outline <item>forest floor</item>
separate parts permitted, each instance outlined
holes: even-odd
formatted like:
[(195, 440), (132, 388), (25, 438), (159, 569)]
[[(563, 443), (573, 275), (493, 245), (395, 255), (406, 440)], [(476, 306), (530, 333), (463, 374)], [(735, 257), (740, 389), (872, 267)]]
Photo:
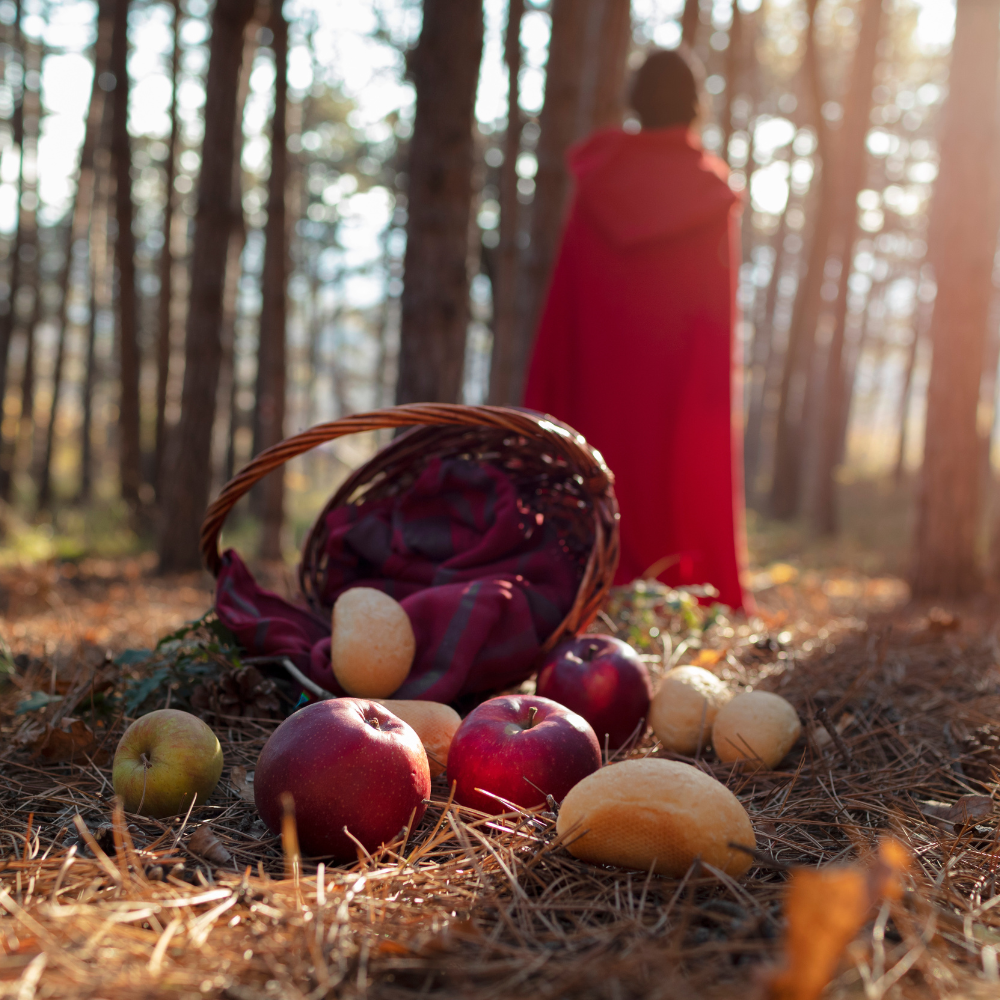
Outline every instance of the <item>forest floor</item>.
[[(449, 804), (445, 780), (437, 778), (424, 821), (374, 857), (320, 871), (263, 828), (252, 804), (252, 768), (273, 725), (273, 699), (263, 690), (224, 699), (227, 648), (209, 629), (197, 629), (152, 652), (160, 639), (208, 611), (213, 596), (207, 575), (161, 579), (149, 554), (0, 560), (0, 635), (10, 650), (0, 664), (0, 742), (0, 998), (194, 996), (255, 1000), (279, 997), (489, 997), (602, 998), (770, 995), (809, 1000), (808, 976), (828, 968), (835, 997), (994, 997), (1000, 991), (997, 821), (1000, 816), (1000, 620), (992, 597), (945, 609), (914, 604), (899, 577), (862, 571), (887, 565), (880, 557), (836, 566), (828, 553), (805, 555), (794, 532), (756, 525), (754, 543), (764, 558), (748, 578), (759, 606), (753, 617), (714, 615), (661, 588), (621, 590), (598, 626), (617, 629), (643, 651), (654, 676), (678, 662), (703, 664), (731, 682), (778, 691), (792, 702), (807, 725), (803, 737), (777, 771), (743, 776), (705, 754), (696, 763), (735, 790), (755, 821), (759, 862), (740, 883), (694, 867), (682, 881), (584, 865), (561, 848), (551, 813), (488, 817)], [(187, 819), (162, 823), (114, 811), (109, 757), (130, 715), (171, 702), (183, 706), (198, 683), (207, 686), (209, 708), (245, 717), (213, 717), (227, 759), (221, 784)], [(784, 906), (786, 881), (829, 864), (840, 866), (811, 892), (814, 910)], [(285, 567), (264, 567), (267, 584), (288, 593), (295, 585)], [(905, 850), (878, 858), (878, 842), (889, 835)], [(856, 884), (866, 887), (863, 906), (842, 902)], [(768, 986), (783, 962), (792, 970), (782, 986)], [(648, 737), (635, 753), (665, 755)]]

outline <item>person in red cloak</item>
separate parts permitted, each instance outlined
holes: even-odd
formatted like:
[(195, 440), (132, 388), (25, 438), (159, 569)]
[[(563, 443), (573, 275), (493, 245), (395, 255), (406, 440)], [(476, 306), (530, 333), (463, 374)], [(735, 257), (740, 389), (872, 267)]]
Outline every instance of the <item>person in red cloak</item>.
[(525, 406), (554, 415), (580, 431), (603, 455), (613, 473), (621, 511), (621, 557), (615, 583), (655, 577), (670, 585), (713, 584), (723, 602), (736, 609), (746, 605), (739, 578), (744, 553), (740, 407), (736, 405), (734, 331), (736, 282), (739, 268), (739, 198), (729, 189), (727, 165), (704, 151), (691, 127), (699, 108), (698, 87), (689, 57), (677, 51), (655, 51), (637, 72), (629, 101), (641, 120), (641, 131), (601, 130), (571, 149), (568, 158), (575, 189), (527, 375)]

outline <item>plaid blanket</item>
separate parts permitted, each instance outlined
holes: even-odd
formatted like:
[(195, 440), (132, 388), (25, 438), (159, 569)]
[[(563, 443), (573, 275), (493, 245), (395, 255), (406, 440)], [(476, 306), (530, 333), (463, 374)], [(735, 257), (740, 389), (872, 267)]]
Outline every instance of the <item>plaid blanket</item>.
[[(326, 589), (318, 596), (328, 609), (345, 589), (360, 585), (379, 588), (399, 601), (410, 618), (416, 638), (416, 654), (411, 674), (394, 697), (448, 702), (462, 695), (498, 690), (524, 680), (531, 673), (542, 644), (572, 607), (581, 569), (566, 550), (553, 525), (520, 500), (512, 483), (503, 472), (485, 461), (434, 458), (409, 490), (395, 497), (335, 509), (327, 514)], [(286, 655), (314, 681), (336, 694), (342, 694), (330, 667), (330, 621), (259, 587), (237, 553), (227, 550), (217, 582), (216, 609), (221, 620), (251, 655)]]

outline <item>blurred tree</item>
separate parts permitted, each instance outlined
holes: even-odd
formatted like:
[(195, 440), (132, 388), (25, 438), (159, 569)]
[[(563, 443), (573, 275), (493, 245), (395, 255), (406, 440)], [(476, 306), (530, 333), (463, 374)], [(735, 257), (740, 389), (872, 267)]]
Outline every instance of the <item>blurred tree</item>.
[(825, 101), (816, 22), (817, 0), (807, 0), (808, 23), (803, 64), (804, 87), (810, 103), (810, 118), (817, 135), (817, 157), (820, 168), (818, 187), (815, 197), (809, 252), (801, 263), (805, 268), (799, 279), (784, 360), (776, 415), (774, 465), (770, 499), (770, 512), (775, 518), (788, 520), (796, 516), (800, 510), (805, 422), (806, 384), (813, 357), (832, 222), (833, 142), (822, 109)]
[(824, 402), (819, 429), (817, 464), (810, 514), (813, 530), (822, 535), (833, 535), (837, 529), (836, 488), (835, 472), (841, 462), (844, 428), (850, 395), (844, 356), (845, 332), (851, 263), (859, 234), (857, 196), (866, 183), (868, 157), (865, 140), (869, 128), (878, 45), (881, 35), (883, 0), (864, 0), (860, 8), (861, 24), (841, 126), (835, 134), (835, 144), (831, 149), (834, 182), (831, 186), (832, 231), (828, 253), (839, 257), (842, 265), (837, 295), (833, 308), (833, 332), (826, 359), (823, 389)]
[(213, 13), (204, 119), (204, 135), (190, 273), (190, 297), (186, 333), (184, 377), (179, 424), (169, 444), (166, 500), (159, 544), (160, 568), (164, 571), (194, 570), (200, 566), (199, 531), (210, 488), (212, 434), (222, 350), (220, 335), (223, 289), (228, 245), (238, 85), (244, 45), (244, 30), (254, 13), (254, 0), (218, 0)]
[(511, 382), (515, 360), (513, 354), (516, 317), (515, 288), (518, 258), (517, 237), (519, 226), (519, 209), (516, 166), (524, 124), (519, 102), (520, 94), (519, 82), (522, 60), (520, 30), (525, 0), (509, 0), (505, 44), (505, 57), (508, 79), (507, 122), (498, 187), (500, 210), (499, 230), (493, 270), (493, 339), (490, 375), (489, 402), (500, 406), (512, 398)]
[(553, 0), (551, 33), (546, 71), (545, 98), (539, 121), (540, 131), (536, 152), (537, 166), (528, 245), (522, 259), (517, 307), (517, 320), (507, 397), (501, 401), (513, 406), (521, 403), (525, 373), (561, 232), (570, 181), (564, 158), (571, 144), (596, 128), (608, 125), (621, 116), (625, 64), (631, 32), (628, 3), (623, 0)]
[[(0, 404), (6, 398), (7, 373), (12, 335), (17, 321), (16, 306), (21, 281), (23, 250), (28, 232), (24, 223), (22, 205), (25, 181), (24, 89), (23, 83), (14, 94), (12, 121), (12, 142), (17, 151), (18, 167), (15, 191), (15, 208), (14, 233), (8, 255), (8, 286), (6, 310), (0, 314)], [(13, 51), (8, 58), (12, 62), (19, 59), (23, 72), (24, 64), (24, 50), (21, 26), (22, 18), (22, 0), (15, 0), (15, 14), (12, 33)], [(5, 478), (4, 470), (0, 469), (0, 479)]]
[[(226, 451), (223, 462), (222, 481), (231, 479), (235, 470), (237, 432), (242, 425), (238, 403), (240, 384), (238, 376), (236, 352), (239, 286), (243, 273), (243, 257), (249, 233), (243, 201), (245, 188), (242, 155), (246, 142), (244, 131), (245, 110), (250, 91), (250, 79), (258, 46), (257, 37), (260, 25), (253, 19), (245, 28), (243, 57), (238, 88), (234, 140), (233, 175), (231, 196), (230, 229), (226, 270), (223, 292), (222, 356), (220, 383), (225, 388), (219, 399), (225, 411), (222, 415), (227, 424)], [(256, 491), (250, 495), (252, 501), (259, 495)]]
[[(271, 127), (271, 145), (262, 290), (263, 295), (259, 337), (253, 448), (255, 454), (281, 441), (284, 435), (286, 383), (286, 291), (288, 272), (288, 243), (285, 204), (287, 176), (287, 142), (286, 125), (287, 91), (288, 26), (282, 13), (281, 2), (273, 2), (268, 24), (273, 36), (271, 44), (275, 61), (275, 101)], [(281, 534), (284, 499), (284, 468), (282, 467), (269, 474), (258, 486), (262, 526), (260, 553), (262, 558), (276, 560), (282, 557)]]
[(115, 79), (113, 98), (114, 113), (111, 146), (115, 180), (115, 214), (117, 225), (115, 252), (118, 273), (116, 310), (118, 322), (119, 371), (120, 391), (118, 427), (121, 496), (131, 504), (138, 504), (141, 479), (139, 387), (140, 364), (138, 337), (138, 305), (136, 293), (135, 238), (133, 231), (132, 170), (131, 141), (128, 129), (129, 79), (127, 64), (129, 47), (128, 36), (128, 19), (130, 0), (114, 0), (110, 63), (110, 71)]
[(420, 39), (409, 58), (409, 69), (416, 88), (416, 107), (407, 174), (407, 219), (397, 395), (397, 403), (460, 401), (469, 311), (469, 229), (472, 193), (474, 108), (483, 44), (483, 14), (481, 0), (424, 0)]
[(68, 217), (63, 261), (59, 284), (60, 303), (57, 324), (58, 331), (53, 368), (50, 410), (46, 430), (44, 454), (39, 472), (37, 504), (42, 508), (48, 507), (52, 499), (51, 467), (55, 441), (56, 425), (66, 349), (68, 314), (75, 249), (86, 236), (93, 209), (95, 190), (94, 154), (103, 116), (105, 93), (100, 84), (101, 77), (108, 69), (112, 25), (111, 6), (108, 0), (103, 0), (98, 7), (98, 25), (94, 54), (95, 66), (82, 146), (80, 150), (76, 189)]
[(915, 596), (959, 596), (973, 593), (982, 583), (976, 556), (980, 495), (977, 416), (997, 233), (997, 89), (1000, 54), (1000, 0), (964, 0), (958, 3), (947, 102), (943, 113), (940, 175), (936, 186), (931, 245), (938, 290), (931, 326), (933, 357), (928, 387), (924, 456), (919, 493), (912, 588)]
[(699, 6), (699, 0), (684, 0), (681, 21), (681, 32), (682, 42), (692, 49), (696, 42), (700, 17)]
[(178, 92), (181, 49), (181, 11), (180, 0), (171, 0), (173, 27), (170, 68), (171, 99), (169, 112), (170, 126), (165, 163), (165, 195), (162, 228), (162, 244), (159, 263), (159, 275), (160, 283), (157, 312), (156, 366), (157, 374), (154, 473), (153, 478), (158, 500), (162, 500), (164, 489), (162, 477), (166, 450), (166, 404), (171, 348), (171, 328), (173, 293), (173, 241), (176, 171), (179, 139)]

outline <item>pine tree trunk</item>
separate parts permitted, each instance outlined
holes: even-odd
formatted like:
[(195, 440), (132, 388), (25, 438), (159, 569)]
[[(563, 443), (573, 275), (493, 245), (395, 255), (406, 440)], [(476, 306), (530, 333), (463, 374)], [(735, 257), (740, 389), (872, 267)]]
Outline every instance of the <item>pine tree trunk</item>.
[(682, 39), (683, 44), (693, 49), (696, 43), (699, 23), (699, 0), (684, 0), (684, 4), (681, 21)]
[(163, 571), (195, 570), (200, 566), (199, 529), (208, 498), (211, 476), (211, 445), (222, 350), (220, 335), (222, 300), (228, 242), (236, 112), (244, 29), (254, 13), (254, 0), (217, 0), (212, 19), (212, 32), (206, 88), (205, 128), (191, 264), (190, 302), (187, 321), (184, 376), (180, 422), (168, 445), (168, 477), (163, 523), (159, 543), (160, 566)]
[(489, 403), (501, 405), (512, 399), (510, 385), (513, 374), (513, 354), (516, 314), (515, 283), (517, 268), (517, 238), (519, 226), (516, 162), (520, 149), (523, 120), (519, 103), (519, 78), (522, 60), (520, 29), (525, 0), (509, 0), (505, 45), (505, 60), (508, 72), (508, 100), (507, 123), (504, 145), (504, 159), (500, 169), (498, 186), (500, 207), (499, 240), (496, 248), (493, 285), (493, 343), (490, 376)]
[(881, 36), (882, 0), (864, 0), (861, 15), (862, 19), (842, 124), (837, 134), (836, 169), (832, 189), (834, 222), (842, 265), (837, 298), (834, 305), (834, 327), (825, 366), (824, 401), (819, 431), (818, 459), (811, 514), (812, 529), (818, 535), (834, 535), (838, 527), (835, 474), (841, 460), (842, 430), (849, 404), (849, 392), (843, 358), (849, 287), (848, 282), (852, 267), (854, 245), (858, 237), (857, 214), (857, 194), (865, 185), (867, 174), (867, 153), (865, 141), (870, 122), (878, 43)]
[[(285, 205), (287, 175), (286, 124), (287, 90), (287, 24), (281, 12), (281, 4), (274, 4), (270, 21), (275, 62), (275, 103), (271, 132), (271, 152), (262, 290), (263, 294), (259, 337), (254, 434), (254, 455), (281, 441), (284, 435), (286, 383), (286, 291), (288, 268), (288, 244)], [(283, 466), (268, 475), (259, 485), (262, 522), (260, 554), (263, 559), (279, 560), (282, 556), (281, 531), (283, 521), (284, 471)]]
[(117, 222), (115, 253), (118, 272), (118, 299), (116, 311), (119, 325), (119, 358), (120, 394), (118, 428), (121, 496), (132, 505), (138, 505), (141, 478), (139, 388), (138, 306), (135, 283), (135, 240), (133, 232), (133, 214), (131, 172), (131, 147), (128, 127), (129, 79), (127, 69), (129, 0), (114, 0), (114, 21), (111, 46), (110, 71), (115, 77), (113, 96), (114, 115), (111, 147), (116, 185), (115, 213)]
[(1000, 2), (994, 0), (958, 2), (947, 102), (943, 111), (940, 173), (935, 187), (931, 246), (938, 288), (931, 328), (933, 356), (928, 387), (924, 456), (919, 497), (912, 590), (916, 597), (959, 596), (974, 592), (982, 582), (976, 553), (980, 500), (977, 412), (991, 294), (991, 277), (996, 246), (997, 63), (1000, 58)]
[[(16, 302), (21, 284), (22, 250), (25, 244), (26, 229), (22, 222), (22, 198), (24, 190), (24, 115), (23, 88), (14, 108), (12, 120), (13, 144), (18, 150), (18, 171), (16, 190), (15, 228), (9, 258), (8, 284), (9, 288), (6, 312), (0, 314), (0, 413), (6, 396), (8, 365), (11, 341), (16, 322)], [(16, 0), (13, 33), (15, 50), (23, 55), (23, 36), (21, 30), (22, 0)]]
[(561, 232), (569, 184), (564, 158), (570, 145), (578, 136), (578, 120), (587, 32), (591, 3), (584, 0), (552, 0), (552, 25), (546, 74), (544, 103), (540, 117), (540, 134), (536, 150), (537, 164), (529, 241), (518, 277), (517, 325), (508, 397), (500, 401), (518, 406), (522, 399), (526, 369)]
[(421, 36), (409, 65), (417, 94), (413, 137), (410, 141), (407, 198), (408, 215), (402, 302), (399, 368), (396, 392), (397, 402), (459, 402), (461, 395), (469, 311), (469, 232), (474, 163), (473, 112), (483, 45), (483, 14), (481, 0), (424, 0)]
[(83, 142), (79, 156), (78, 177), (73, 206), (70, 213), (64, 249), (65, 257), (60, 278), (60, 305), (57, 319), (58, 335), (53, 371), (51, 403), (45, 441), (45, 448), (39, 475), (37, 506), (44, 508), (50, 505), (52, 497), (51, 471), (58, 409), (66, 348), (70, 286), (73, 269), (73, 249), (85, 237), (93, 209), (95, 189), (94, 155), (103, 117), (104, 93), (98, 83), (101, 74), (107, 70), (112, 25), (109, 6), (105, 1), (99, 9), (97, 38), (95, 45), (95, 67)]
[(770, 499), (770, 512), (775, 518), (789, 520), (799, 513), (801, 497), (803, 435), (806, 395), (805, 386), (813, 359), (816, 329), (820, 313), (821, 293), (832, 225), (832, 204), (830, 195), (834, 174), (829, 131), (820, 112), (824, 99), (814, 16), (818, 0), (808, 0), (809, 24), (804, 65), (805, 84), (812, 106), (812, 117), (817, 130), (820, 170), (814, 222), (806, 268), (798, 285), (783, 367), (776, 418), (774, 467)]
[(180, 35), (181, 9), (179, 0), (172, 0), (173, 12), (173, 41), (171, 59), (171, 92), (170, 117), (171, 126), (165, 165), (165, 197), (162, 234), (163, 238), (159, 264), (160, 285), (157, 314), (157, 341), (156, 356), (157, 366), (154, 483), (158, 500), (162, 501), (164, 489), (163, 474), (166, 449), (166, 401), (171, 349), (171, 309), (173, 298), (173, 273), (174, 259), (172, 245), (174, 222), (176, 163), (179, 138), (179, 124), (177, 95), (181, 48)]

